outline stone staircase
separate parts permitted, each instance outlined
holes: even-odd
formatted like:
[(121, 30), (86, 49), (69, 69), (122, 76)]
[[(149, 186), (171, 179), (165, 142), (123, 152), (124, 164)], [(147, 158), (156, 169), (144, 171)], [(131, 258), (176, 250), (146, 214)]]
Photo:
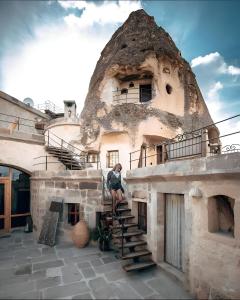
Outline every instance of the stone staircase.
[(79, 156), (75, 155), (72, 151), (67, 150), (66, 148), (62, 148), (53, 146), (46, 146), (45, 148), (48, 153), (57, 158), (58, 158), (58, 160), (66, 166), (66, 169), (75, 170), (81, 170), (85, 168), (85, 167), (84, 163), (79, 160)]
[(81, 170), (85, 168), (86, 160), (86, 155), (81, 154), (82, 152), (81, 150), (75, 147), (71, 144), (65, 141), (61, 138), (56, 135), (49, 130), (47, 130), (44, 135), (45, 137), (45, 150), (50, 154), (58, 159), (61, 163), (65, 165), (66, 169), (75, 170)]
[(152, 267), (156, 265), (151, 258), (151, 252), (147, 248), (147, 242), (141, 239), (144, 232), (138, 229), (138, 224), (133, 222), (135, 217), (131, 214), (131, 210), (128, 206), (128, 202), (124, 201), (120, 203), (116, 211), (116, 216), (112, 216), (112, 201), (105, 201), (104, 205), (107, 207), (105, 210), (107, 220), (110, 221), (110, 229), (112, 230), (113, 244), (115, 249), (118, 253), (118, 258), (122, 260), (128, 262), (122, 268), (127, 272), (145, 269)]

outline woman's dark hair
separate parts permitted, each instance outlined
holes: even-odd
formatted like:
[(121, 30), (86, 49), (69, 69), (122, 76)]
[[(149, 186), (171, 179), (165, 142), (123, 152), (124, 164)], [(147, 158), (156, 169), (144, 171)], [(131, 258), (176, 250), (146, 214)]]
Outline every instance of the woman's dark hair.
[(122, 170), (122, 165), (119, 163), (117, 163), (113, 168), (112, 170), (115, 171), (118, 165), (119, 167), (120, 165), (120, 170)]

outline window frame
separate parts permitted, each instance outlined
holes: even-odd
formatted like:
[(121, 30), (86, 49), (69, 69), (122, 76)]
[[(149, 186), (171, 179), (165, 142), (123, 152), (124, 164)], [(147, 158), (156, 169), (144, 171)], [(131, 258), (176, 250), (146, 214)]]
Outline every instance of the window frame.
[[(118, 162), (119, 164), (119, 150), (108, 150), (107, 152), (106, 163), (106, 167), (109, 168), (113, 168)], [(116, 153), (115, 158), (114, 155), (111, 159), (111, 154), (113, 154)]]

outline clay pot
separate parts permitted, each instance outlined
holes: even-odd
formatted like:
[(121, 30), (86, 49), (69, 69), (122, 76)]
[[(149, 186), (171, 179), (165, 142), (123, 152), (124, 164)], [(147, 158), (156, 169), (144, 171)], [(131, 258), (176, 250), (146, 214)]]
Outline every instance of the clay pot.
[(71, 234), (73, 242), (76, 246), (76, 247), (81, 248), (85, 247), (89, 240), (89, 236), (90, 236), (88, 227), (86, 221), (82, 220), (75, 225), (74, 226), (72, 230), (72, 234)]

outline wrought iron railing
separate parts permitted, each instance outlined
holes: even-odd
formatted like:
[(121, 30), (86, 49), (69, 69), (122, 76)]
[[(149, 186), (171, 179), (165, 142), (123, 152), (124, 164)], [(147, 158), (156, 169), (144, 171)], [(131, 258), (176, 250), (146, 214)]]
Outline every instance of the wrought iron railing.
[[(45, 146), (52, 148), (50, 147), (57, 148), (59, 151), (59, 155), (56, 157), (61, 160), (62, 158), (64, 161), (64, 156), (66, 156), (66, 152), (68, 153), (70, 157), (69, 164), (72, 170), (71, 166), (73, 166), (77, 164), (83, 168), (88, 168), (93, 167), (97, 169), (101, 168), (98, 152), (96, 155), (96, 159), (90, 158), (89, 159), (88, 152), (87, 152), (80, 149), (67, 142), (53, 133), (49, 130), (47, 130), (44, 135), (45, 137)], [(39, 161), (33, 165), (35, 166), (40, 165), (45, 165), (45, 169), (47, 170), (49, 164), (60, 163), (62, 164), (62, 162), (50, 161), (54, 157), (51, 155), (44, 155), (46, 156), (41, 156), (34, 158)], [(47, 150), (49, 149), (48, 147)]]
[(124, 89), (124, 88), (120, 90), (116, 90), (112, 92), (113, 96), (113, 104), (133, 103), (145, 103), (149, 101), (155, 97), (156, 95), (155, 89), (153, 88), (150, 89), (152, 90), (145, 89), (147, 90), (136, 88), (128, 88)]
[(43, 112), (46, 112), (44, 111), (48, 110), (54, 113), (63, 113), (63, 109), (62, 109), (54, 104), (54, 103), (48, 100), (43, 103), (41, 104), (38, 104), (37, 109), (38, 109)]
[[(223, 154), (236, 152), (240, 152), (240, 114), (231, 117), (190, 132), (186, 132), (178, 135), (172, 139), (167, 139), (163, 142), (159, 144), (146, 145), (142, 146), (140, 150), (134, 151), (130, 153), (130, 169), (154, 165), (174, 160), (205, 156), (210, 156)], [(220, 136), (219, 130), (216, 125), (225, 133)], [(234, 125), (228, 123), (234, 119)], [(239, 143), (235, 140), (238, 139)], [(234, 131), (234, 127), (236, 127)]]
[(43, 130), (38, 130), (36, 129), (36, 125), (37, 121), (30, 119), (25, 118), (14, 115), (4, 114), (5, 113), (0, 113), (0, 127), (6, 128), (13, 132), (13, 131), (17, 130), (16, 131), (26, 132), (37, 133), (43, 134)]

